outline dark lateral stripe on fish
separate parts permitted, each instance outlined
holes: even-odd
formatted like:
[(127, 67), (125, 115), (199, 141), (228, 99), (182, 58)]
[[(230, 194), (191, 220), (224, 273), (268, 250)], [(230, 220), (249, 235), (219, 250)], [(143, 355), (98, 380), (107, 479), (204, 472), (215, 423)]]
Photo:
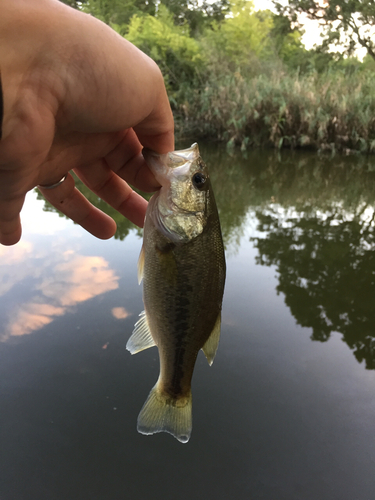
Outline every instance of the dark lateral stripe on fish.
[(183, 380), (185, 376), (185, 367), (186, 341), (187, 333), (191, 327), (187, 318), (190, 316), (191, 301), (189, 298), (189, 293), (193, 292), (193, 288), (189, 283), (188, 277), (191, 272), (194, 272), (194, 265), (192, 262), (191, 264), (179, 269), (181, 281), (185, 283), (183, 294), (177, 296), (173, 312), (175, 319), (174, 323), (176, 328), (175, 341), (175, 354), (173, 366), (173, 376), (172, 383), (169, 390), (175, 395), (181, 394), (183, 390)]
[(170, 387), (168, 392), (174, 395), (172, 396), (178, 397), (183, 392), (182, 381), (184, 377), (184, 357), (186, 350), (184, 347), (180, 347), (176, 352), (174, 367), (174, 375), (172, 379), (172, 383)]
[[(189, 325), (185, 318), (186, 318), (186, 308), (176, 309), (176, 334), (175, 353), (173, 365), (173, 374), (172, 383), (170, 388), (174, 395), (179, 395), (183, 390), (183, 380), (185, 375), (185, 371), (184, 369), (185, 365), (186, 343), (186, 333), (189, 329)], [(180, 320), (178, 319), (180, 316)]]

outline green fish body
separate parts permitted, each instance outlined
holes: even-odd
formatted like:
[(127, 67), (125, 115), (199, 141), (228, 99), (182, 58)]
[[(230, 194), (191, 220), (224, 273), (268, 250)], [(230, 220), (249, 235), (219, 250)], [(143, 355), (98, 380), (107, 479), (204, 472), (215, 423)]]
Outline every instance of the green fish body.
[(191, 148), (163, 155), (145, 151), (145, 158), (162, 187), (151, 199), (146, 213), (143, 245), (139, 261), (139, 279), (143, 279), (143, 297), (145, 309), (141, 316), (127, 345), (127, 349), (133, 354), (154, 345), (158, 347), (160, 362), (160, 375), (138, 417), (138, 431), (144, 434), (152, 434), (158, 432), (169, 432), (182, 442), (189, 441), (192, 427), (192, 408), (191, 381), (198, 352), (202, 349), (211, 365), (215, 356), (220, 336), (221, 310), (225, 278), (225, 259), (219, 218), (207, 168), (200, 157), (198, 147), (195, 143)]

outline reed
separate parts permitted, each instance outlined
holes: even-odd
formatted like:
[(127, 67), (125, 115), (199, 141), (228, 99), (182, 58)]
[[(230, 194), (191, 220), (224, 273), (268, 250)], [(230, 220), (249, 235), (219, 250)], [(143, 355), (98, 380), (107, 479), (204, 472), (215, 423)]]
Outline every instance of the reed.
[(200, 83), (184, 91), (176, 100), (180, 105), (174, 109), (179, 136), (193, 136), (197, 138), (208, 138), (225, 142), (230, 146), (238, 145), (244, 150), (249, 147), (260, 146), (299, 148), (307, 148), (323, 151), (360, 152), (375, 153), (375, 84), (372, 71), (364, 71), (349, 75), (342, 71), (330, 70), (323, 74), (313, 73), (302, 75), (297, 72), (292, 74), (279, 67), (275, 70), (264, 71), (252, 76), (244, 77), (241, 72), (209, 71), (204, 84)]

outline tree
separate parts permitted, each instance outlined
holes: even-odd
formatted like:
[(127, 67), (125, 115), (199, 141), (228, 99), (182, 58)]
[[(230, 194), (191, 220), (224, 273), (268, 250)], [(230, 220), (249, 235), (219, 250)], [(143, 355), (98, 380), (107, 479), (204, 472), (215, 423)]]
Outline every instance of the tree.
[(203, 59), (199, 45), (197, 41), (189, 36), (189, 27), (186, 23), (180, 26), (174, 23), (173, 15), (169, 11), (164, 5), (159, 4), (156, 16), (146, 15), (134, 15), (129, 24), (125, 35), (126, 39), (131, 42), (151, 57), (160, 67), (165, 79), (166, 86), (169, 91), (178, 91), (183, 84), (188, 86), (192, 85), (200, 67), (202, 67)]
[(256, 71), (257, 63), (259, 58), (266, 58), (273, 53), (273, 44), (270, 37), (270, 33), (273, 27), (273, 15), (269, 10), (260, 12), (255, 12), (253, 2), (245, 0), (233, 0), (231, 3), (231, 16), (226, 18), (221, 22), (215, 22), (205, 35), (205, 42), (207, 46), (207, 51), (210, 55), (212, 60), (220, 67), (229, 67), (230, 72), (240, 72), (243, 76), (247, 73)]
[(125, 31), (123, 26), (129, 24), (133, 15), (147, 15), (156, 16), (160, 8), (166, 7), (171, 14), (174, 22), (178, 26), (186, 25), (189, 27), (190, 35), (196, 35), (203, 32), (204, 28), (209, 27), (213, 21), (219, 22), (223, 20), (229, 11), (230, 0), (218, 0), (214, 2), (205, 0), (203, 2), (199, 0), (59, 0), (72, 7), (90, 14), (111, 25), (122, 26), (121, 33)]
[(59, 0), (72, 7), (95, 16), (107, 24), (114, 24), (119, 25), (128, 24), (132, 16), (136, 14), (140, 15), (145, 14), (155, 15), (156, 6), (156, 0)]
[(74, 9), (80, 10), (83, 5), (87, 3), (87, 0), (60, 0), (61, 2), (66, 4), (71, 7), (76, 8)]
[(330, 44), (343, 46), (347, 54), (352, 56), (356, 49), (360, 46), (366, 49), (368, 54), (375, 60), (375, 4), (374, 0), (326, 0), (324, 3), (319, 0), (288, 0), (287, 7), (274, 0), (274, 3), (279, 13), (287, 17), (294, 22), (298, 22), (298, 15), (303, 14), (307, 15), (309, 19), (318, 20), (323, 29), (323, 41), (322, 48), (327, 49)]
[(172, 15), (175, 24), (180, 25), (187, 24), (189, 27), (190, 35), (197, 35), (198, 33), (202, 33), (205, 27), (210, 26), (213, 21), (219, 22), (223, 20), (228, 12), (229, 12), (230, 0), (217, 0), (216, 2), (212, 2), (193, 0), (161, 0), (159, 5), (164, 5)]
[(300, 73), (304, 72), (310, 68), (311, 64), (311, 58), (309, 53), (304, 46), (301, 40), (304, 31), (300, 31), (296, 25), (292, 23), (288, 17), (279, 14), (272, 17), (273, 25), (271, 31), (270, 29), (269, 37), (273, 44), (273, 48), (276, 55), (285, 63), (287, 67), (294, 70), (298, 69)]

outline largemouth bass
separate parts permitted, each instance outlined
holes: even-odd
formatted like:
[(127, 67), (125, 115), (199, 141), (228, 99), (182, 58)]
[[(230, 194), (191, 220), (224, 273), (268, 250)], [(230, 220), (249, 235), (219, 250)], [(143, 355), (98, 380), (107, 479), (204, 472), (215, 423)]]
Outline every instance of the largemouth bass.
[(200, 156), (197, 144), (192, 144), (191, 148), (162, 155), (145, 150), (144, 157), (162, 188), (150, 199), (145, 220), (143, 244), (138, 264), (139, 283), (143, 276), (143, 296), (145, 311), (141, 314), (126, 348), (133, 354), (155, 345), (159, 348), (160, 372), (158, 381), (150, 393), (138, 417), (137, 430), (143, 434), (151, 434), (164, 431), (169, 433), (185, 444), (190, 438), (192, 427), (192, 406), (191, 381), (198, 352), (202, 349), (210, 365), (214, 360), (220, 336), (221, 312), (226, 269), (224, 250), (218, 214), (207, 168)]

